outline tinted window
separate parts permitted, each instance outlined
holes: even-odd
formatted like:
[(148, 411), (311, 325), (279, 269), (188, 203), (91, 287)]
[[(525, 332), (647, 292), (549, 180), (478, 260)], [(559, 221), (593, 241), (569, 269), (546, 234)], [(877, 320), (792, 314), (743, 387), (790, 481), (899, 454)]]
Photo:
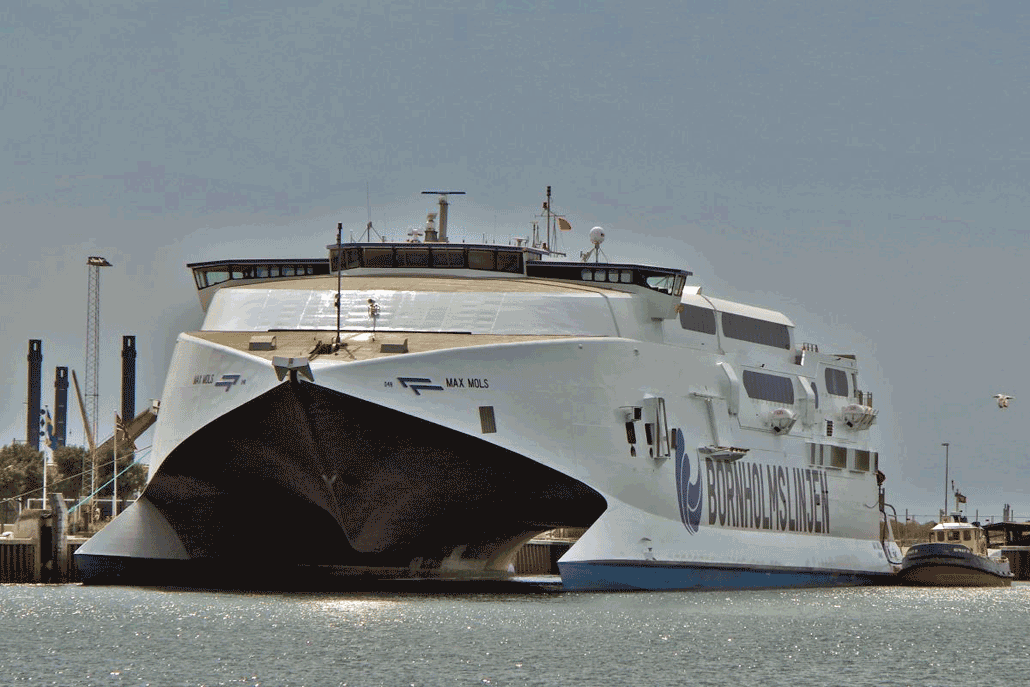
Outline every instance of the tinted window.
[(826, 368), (825, 375), (826, 388), (828, 393), (837, 396), (848, 396), (848, 385), (846, 373), (842, 370), (830, 368)]
[(831, 446), (831, 457), (830, 466), (838, 468), (847, 468), (847, 448), (836, 446)]
[(703, 333), (715, 335), (716, 331), (716, 321), (714, 311), (710, 309), (683, 303), (679, 315), (680, 323), (683, 328)]
[(396, 266), (408, 266), (419, 267), (428, 266), (429, 259), (428, 248), (422, 248), (414, 249), (398, 249), (396, 253)]
[(486, 250), (469, 250), (469, 265), (470, 269), (495, 270), (495, 252)]
[(771, 401), (786, 404), (794, 404), (794, 390), (791, 378), (756, 372), (749, 370), (743, 370), (743, 383), (749, 397), (756, 399)]
[(366, 267), (393, 267), (393, 251), (389, 248), (366, 248), (364, 251), (364, 262)]
[(450, 250), (437, 248), (433, 248), (433, 265), (440, 267), (460, 267), (464, 265), (464, 253), (462, 249)]
[(866, 450), (856, 450), (855, 453), (856, 460), (855, 469), (863, 471), (870, 471), (870, 452)]
[(731, 313), (722, 313), (722, 324), (724, 333), (727, 337), (779, 348), (790, 349), (790, 344), (788, 326)]
[(519, 273), (522, 271), (521, 264), (521, 253), (505, 251), (499, 251), (497, 255), (497, 270), (500, 271), (514, 273)]
[(214, 285), (229, 280), (230, 276), (227, 270), (210, 270), (205, 273), (207, 286)]

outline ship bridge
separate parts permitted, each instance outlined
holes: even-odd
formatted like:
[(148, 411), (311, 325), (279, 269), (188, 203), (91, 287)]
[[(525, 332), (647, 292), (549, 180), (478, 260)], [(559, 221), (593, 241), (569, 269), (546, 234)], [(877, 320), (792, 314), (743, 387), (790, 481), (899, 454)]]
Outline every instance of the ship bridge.
[(630, 264), (545, 261), (546, 250), (527, 246), (502, 246), (483, 244), (399, 243), (346, 243), (328, 245), (329, 258), (283, 259), (229, 259), (186, 264), (192, 271), (202, 306), (206, 311), (215, 292), (224, 287), (326, 276), (338, 273), (357, 276), (391, 274), (396, 275), (484, 277), (530, 277), (579, 283), (625, 291), (635, 287), (678, 298), (682, 295), (687, 278), (693, 274), (685, 270)]

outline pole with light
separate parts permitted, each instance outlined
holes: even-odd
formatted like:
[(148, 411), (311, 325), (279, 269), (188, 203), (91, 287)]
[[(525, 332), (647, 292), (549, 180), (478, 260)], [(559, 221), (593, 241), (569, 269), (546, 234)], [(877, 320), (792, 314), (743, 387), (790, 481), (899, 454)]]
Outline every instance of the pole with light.
[(941, 444), (945, 449), (945, 468), (944, 491), (944, 516), (947, 517), (948, 513), (948, 469), (949, 443), (945, 442)]
[(334, 343), (334, 350), (340, 347), (341, 341), (341, 291), (342, 287), (341, 283), (342, 275), (342, 222), (338, 223), (337, 241), (336, 262), (337, 282), (336, 307), (336, 337)]

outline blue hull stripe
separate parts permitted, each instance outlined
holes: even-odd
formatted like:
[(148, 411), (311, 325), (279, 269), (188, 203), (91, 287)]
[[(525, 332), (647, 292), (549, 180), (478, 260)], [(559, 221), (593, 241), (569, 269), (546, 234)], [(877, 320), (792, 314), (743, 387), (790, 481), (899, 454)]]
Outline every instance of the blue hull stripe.
[(848, 571), (780, 568), (761, 568), (738, 566), (712, 566), (620, 561), (579, 561), (559, 564), (564, 589), (571, 591), (668, 590), (714, 590), (849, 586), (894, 583), (893, 575)]

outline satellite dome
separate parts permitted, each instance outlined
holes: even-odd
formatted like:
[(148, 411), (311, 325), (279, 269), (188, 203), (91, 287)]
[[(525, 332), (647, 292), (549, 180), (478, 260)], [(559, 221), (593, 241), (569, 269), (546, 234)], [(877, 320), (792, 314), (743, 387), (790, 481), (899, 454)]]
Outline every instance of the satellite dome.
[(605, 235), (603, 228), (599, 226), (596, 226), (591, 229), (589, 233), (589, 237), (591, 241), (594, 245), (599, 245), (604, 241)]

